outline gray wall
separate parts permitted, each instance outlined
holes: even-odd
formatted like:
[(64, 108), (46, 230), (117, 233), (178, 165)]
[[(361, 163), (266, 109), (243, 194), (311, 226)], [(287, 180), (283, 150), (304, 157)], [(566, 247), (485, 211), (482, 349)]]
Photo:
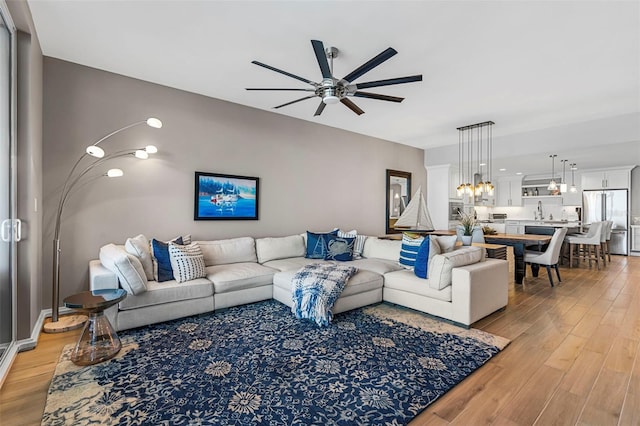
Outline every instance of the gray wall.
[[(55, 208), (65, 176), (86, 146), (119, 127), (152, 116), (160, 118), (165, 125), (159, 130), (139, 125), (100, 144), (107, 152), (154, 143), (161, 151), (151, 160), (116, 159), (99, 171), (115, 166), (124, 169), (124, 178), (96, 180), (77, 191), (68, 203), (63, 216), (61, 236), (62, 257), (61, 298), (88, 288), (87, 261), (97, 257), (100, 246), (110, 242), (121, 242), (141, 232), (149, 237), (168, 239), (180, 234), (191, 233), (195, 239), (218, 239), (241, 236), (283, 236), (308, 230), (351, 229), (370, 235), (385, 233), (385, 169), (412, 171), (414, 187), (427, 184), (422, 150), (185, 92), (46, 57), (44, 61), (44, 158), (43, 163), (44, 195), (43, 280), (44, 306), (49, 306), (51, 274), (51, 245)], [(260, 221), (193, 221), (194, 171), (214, 172), (260, 177)], [(212, 75), (212, 84), (220, 84)]]

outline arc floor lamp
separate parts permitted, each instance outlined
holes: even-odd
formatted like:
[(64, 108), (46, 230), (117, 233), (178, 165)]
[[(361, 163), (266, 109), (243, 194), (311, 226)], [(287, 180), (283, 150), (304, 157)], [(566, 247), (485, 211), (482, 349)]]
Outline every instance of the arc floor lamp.
[[(78, 328), (86, 321), (86, 316), (80, 315), (68, 315), (63, 317), (59, 316), (60, 254), (60, 233), (61, 219), (66, 201), (79, 183), (83, 181), (87, 183), (94, 179), (102, 177), (121, 177), (124, 172), (120, 169), (110, 169), (105, 173), (92, 177), (86, 177), (93, 169), (112, 159), (130, 156), (134, 156), (139, 159), (147, 159), (149, 155), (157, 153), (157, 148), (151, 144), (143, 148), (123, 150), (106, 155), (104, 150), (98, 145), (107, 139), (121, 132), (144, 123), (153, 128), (162, 128), (162, 122), (156, 118), (150, 118), (145, 120), (132, 123), (110, 133), (106, 135), (93, 144), (89, 145), (73, 166), (66, 179), (62, 188), (57, 210), (56, 217), (53, 244), (53, 266), (52, 289), (52, 312), (51, 321), (44, 324), (44, 331), (50, 333), (62, 332)], [(93, 161), (80, 170), (79, 166), (87, 157), (94, 157)]]

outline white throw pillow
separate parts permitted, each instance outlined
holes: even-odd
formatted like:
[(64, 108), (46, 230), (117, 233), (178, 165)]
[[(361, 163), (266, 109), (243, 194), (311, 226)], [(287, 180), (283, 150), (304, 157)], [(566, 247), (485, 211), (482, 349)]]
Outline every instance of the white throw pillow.
[(457, 235), (453, 235), (449, 236), (431, 236), (436, 240), (440, 247), (441, 253), (446, 253), (450, 252), (454, 250), (457, 239)]
[(300, 235), (291, 235), (293, 236), (259, 238), (255, 240), (257, 258), (259, 263), (264, 263), (271, 260), (298, 257), (304, 257), (306, 253), (306, 248), (303, 237)]
[(144, 270), (147, 280), (151, 281), (154, 280), (154, 276), (153, 257), (151, 253), (149, 240), (142, 234), (138, 235), (138, 236), (126, 239), (125, 249), (128, 253), (137, 257), (140, 261)]
[(368, 237), (364, 244), (363, 257), (368, 258), (377, 258), (389, 260), (397, 262), (400, 256), (401, 242), (400, 240), (390, 240), (380, 239), (376, 237)]
[(141, 263), (137, 257), (126, 252), (124, 248), (112, 244), (108, 244), (100, 248), (99, 258), (102, 264), (117, 276), (121, 286), (127, 293), (137, 295), (147, 291), (146, 282), (146, 275)]
[(484, 256), (484, 249), (480, 247), (471, 246), (466, 247), (446, 253), (439, 254), (433, 257), (429, 266), (429, 286), (434, 289), (441, 290), (452, 284), (452, 268), (480, 262)]
[(197, 241), (204, 256), (206, 266), (211, 266), (225, 264), (248, 262), (257, 262), (256, 247), (254, 238), (250, 237), (241, 237), (231, 239), (208, 241)]
[(169, 243), (169, 250), (170, 258), (175, 280), (180, 283), (194, 279), (206, 277), (207, 274), (203, 254), (198, 244), (194, 243), (187, 245), (181, 245), (173, 243)]

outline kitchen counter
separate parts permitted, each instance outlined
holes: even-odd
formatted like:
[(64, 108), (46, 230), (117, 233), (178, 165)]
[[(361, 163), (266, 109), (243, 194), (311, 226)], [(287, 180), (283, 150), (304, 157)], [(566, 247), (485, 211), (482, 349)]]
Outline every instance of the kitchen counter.
[(550, 220), (518, 220), (519, 224), (527, 226), (554, 227), (552, 228), (576, 228), (581, 226), (581, 221), (572, 221)]

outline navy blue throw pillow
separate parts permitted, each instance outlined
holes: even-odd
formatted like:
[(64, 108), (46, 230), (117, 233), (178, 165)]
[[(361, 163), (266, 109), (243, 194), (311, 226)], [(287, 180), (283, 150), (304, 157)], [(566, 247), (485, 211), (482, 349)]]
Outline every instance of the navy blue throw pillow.
[(415, 275), (421, 278), (426, 279), (428, 276), (428, 264), (430, 248), (430, 239), (429, 235), (426, 235), (419, 248), (417, 254), (414, 267), (414, 271)]
[[(171, 264), (168, 243), (153, 239), (152, 240), (153, 255), (157, 263), (157, 281), (162, 282), (169, 281), (174, 279), (173, 270)], [(174, 243), (182, 245), (183, 243), (182, 236), (172, 241)]]
[(327, 244), (328, 242), (324, 236), (331, 235), (337, 236), (338, 228), (328, 233), (314, 233), (307, 230), (307, 247), (306, 258), (315, 259), (325, 259), (327, 252)]
[(338, 237), (337, 235), (328, 234), (324, 237), (327, 244), (327, 251), (325, 260), (346, 261), (351, 261), (353, 258), (353, 250), (356, 238), (350, 237)]

